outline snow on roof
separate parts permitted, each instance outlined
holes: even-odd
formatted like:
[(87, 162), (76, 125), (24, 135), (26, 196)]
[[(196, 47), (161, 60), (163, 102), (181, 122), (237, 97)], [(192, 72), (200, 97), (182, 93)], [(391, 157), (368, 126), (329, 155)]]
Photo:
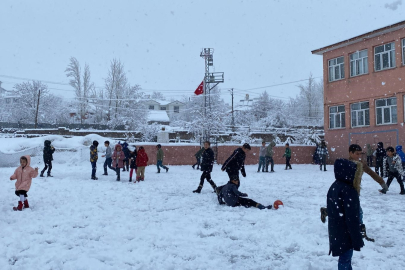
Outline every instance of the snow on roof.
[(148, 116), (148, 122), (154, 121), (155, 122), (170, 122), (170, 120), (168, 116), (166, 111), (164, 110), (150, 110)]
[(177, 102), (178, 103), (185, 104), (177, 100), (171, 101), (167, 100), (153, 99), (143, 99), (140, 101), (144, 101), (146, 102), (151, 101), (159, 103), (159, 105), (163, 105), (163, 106), (173, 103)]

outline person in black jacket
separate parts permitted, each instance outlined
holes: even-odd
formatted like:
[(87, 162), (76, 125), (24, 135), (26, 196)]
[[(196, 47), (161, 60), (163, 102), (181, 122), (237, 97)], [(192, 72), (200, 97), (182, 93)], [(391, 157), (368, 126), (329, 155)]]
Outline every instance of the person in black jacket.
[(376, 162), (375, 171), (378, 175), (380, 171), (380, 176), (383, 177), (383, 160), (385, 156), (386, 158), (386, 151), (383, 146), (383, 142), (378, 142), (377, 147), (377, 148), (374, 152), (375, 157), (376, 155)]
[[(130, 152), (130, 175), (129, 182), (132, 182), (133, 172), (135, 169), (135, 173), (136, 175), (137, 168), (136, 163), (137, 151), (136, 146), (133, 151)], [(136, 182), (135, 180), (134, 182)]]
[(335, 181), (331, 186), (328, 192), (327, 197), (328, 227), (330, 253), (334, 256), (339, 256), (338, 269), (351, 269), (351, 261), (353, 254), (353, 250), (359, 251), (364, 245), (361, 232), (359, 192), (361, 179), (362, 163), (358, 161), (353, 161), (345, 159), (337, 159), (334, 165)]
[(44, 177), (44, 172), (48, 169), (47, 173), (47, 177), (53, 177), (51, 174), (52, 166), (53, 154), (55, 151), (54, 147), (51, 145), (51, 141), (47, 140), (44, 141), (43, 158), (45, 167), (43, 169), (40, 174), (40, 177)]
[[(241, 193), (238, 189), (239, 182), (240, 181), (235, 179), (228, 182), (222, 189), (219, 195), (218, 194), (218, 199), (220, 204), (225, 204), (232, 207), (241, 206), (243, 206), (247, 208), (251, 207), (255, 207), (261, 209), (259, 210), (266, 209), (271, 209), (273, 205), (265, 206), (251, 199), (247, 198), (245, 198), (249, 195), (245, 193)], [(223, 198), (225, 202), (222, 201), (222, 197)]]
[(210, 143), (211, 142), (208, 141), (204, 142), (204, 149), (201, 155), (202, 162), (201, 163), (201, 171), (203, 172), (200, 179), (200, 183), (197, 189), (192, 192), (195, 193), (200, 193), (203, 187), (204, 181), (205, 178), (210, 184), (214, 190), (215, 192), (217, 188), (217, 187), (213, 180), (211, 178), (211, 173), (213, 168), (214, 160), (214, 153), (212, 149), (210, 147)]

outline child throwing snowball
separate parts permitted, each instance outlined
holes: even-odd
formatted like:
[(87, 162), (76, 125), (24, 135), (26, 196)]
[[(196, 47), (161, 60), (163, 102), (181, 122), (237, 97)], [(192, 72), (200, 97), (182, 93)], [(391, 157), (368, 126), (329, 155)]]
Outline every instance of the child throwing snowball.
[(30, 166), (31, 158), (27, 155), (20, 158), (20, 166), (16, 169), (14, 173), (10, 178), (10, 180), (17, 180), (15, 184), (16, 189), (15, 193), (20, 199), (17, 207), (13, 207), (13, 211), (21, 211), (25, 208), (29, 208), (27, 197), (28, 197), (27, 193), (31, 187), (32, 178), (36, 178), (38, 175), (38, 166), (35, 169)]

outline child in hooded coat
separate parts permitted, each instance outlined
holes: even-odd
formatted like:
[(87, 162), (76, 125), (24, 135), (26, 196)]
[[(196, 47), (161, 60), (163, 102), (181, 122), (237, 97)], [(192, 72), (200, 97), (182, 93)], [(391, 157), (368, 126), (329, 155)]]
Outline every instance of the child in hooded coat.
[(400, 156), (402, 163), (403, 170), (405, 171), (405, 154), (402, 149), (402, 147), (403, 146), (399, 145), (397, 146), (396, 147), (396, 152), (398, 155), (399, 156)]
[(48, 177), (52, 177), (51, 173), (52, 167), (53, 153), (55, 152), (55, 148), (51, 145), (51, 141), (47, 140), (45, 140), (44, 143), (43, 155), (43, 159), (45, 166), (41, 172), (40, 177), (44, 177), (44, 173), (48, 168), (47, 175)]
[(135, 151), (130, 152), (130, 177), (129, 182), (132, 182), (133, 173), (134, 169), (136, 174), (137, 172), (136, 159), (137, 155), (137, 151), (136, 146), (134, 150)]
[(120, 144), (116, 144), (118, 145), (115, 145), (114, 151), (112, 155), (112, 166), (116, 171), (117, 177), (116, 181), (120, 181), (120, 169), (123, 168), (124, 168), (124, 162), (125, 158), (126, 158), (124, 153)]
[(30, 166), (31, 159), (29, 155), (20, 157), (20, 166), (16, 169), (14, 173), (10, 178), (10, 180), (17, 180), (15, 184), (16, 189), (15, 193), (20, 199), (18, 203), (18, 206), (13, 208), (16, 211), (22, 211), (23, 208), (29, 208), (27, 197), (28, 197), (27, 193), (29, 190), (32, 182), (32, 178), (36, 178), (38, 175), (38, 168), (36, 167), (35, 169)]
[(142, 180), (143, 182), (144, 180), (145, 168), (147, 165), (148, 160), (148, 156), (145, 151), (144, 147), (141, 146), (138, 151), (136, 159), (137, 173), (137, 179), (136, 179), (138, 182)]

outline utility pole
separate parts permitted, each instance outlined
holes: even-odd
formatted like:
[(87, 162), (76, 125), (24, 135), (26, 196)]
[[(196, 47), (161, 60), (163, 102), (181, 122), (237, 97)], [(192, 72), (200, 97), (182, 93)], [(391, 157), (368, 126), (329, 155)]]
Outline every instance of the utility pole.
[(39, 106), (40, 98), (41, 90), (38, 90), (38, 95), (37, 106), (36, 110), (35, 123), (35, 129), (37, 129), (38, 120), (38, 116)]
[(229, 91), (231, 92), (232, 102), (232, 121), (231, 123), (232, 127), (232, 131), (234, 131), (235, 122), (234, 119), (234, 94), (233, 90), (235, 89), (231, 88)]
[[(214, 48), (203, 48), (199, 56), (205, 59), (205, 65), (204, 88), (204, 119), (205, 123), (203, 129), (203, 133), (204, 141), (208, 140), (211, 136), (211, 129), (210, 127), (211, 121), (207, 119), (207, 94), (209, 94), (208, 98), (209, 100), (209, 107), (210, 109), (208, 118), (212, 118), (211, 117), (210, 91), (216, 86), (220, 83), (224, 82), (224, 72), (210, 72), (210, 66), (213, 66), (213, 58)], [(211, 83), (216, 85), (210, 87)]]

